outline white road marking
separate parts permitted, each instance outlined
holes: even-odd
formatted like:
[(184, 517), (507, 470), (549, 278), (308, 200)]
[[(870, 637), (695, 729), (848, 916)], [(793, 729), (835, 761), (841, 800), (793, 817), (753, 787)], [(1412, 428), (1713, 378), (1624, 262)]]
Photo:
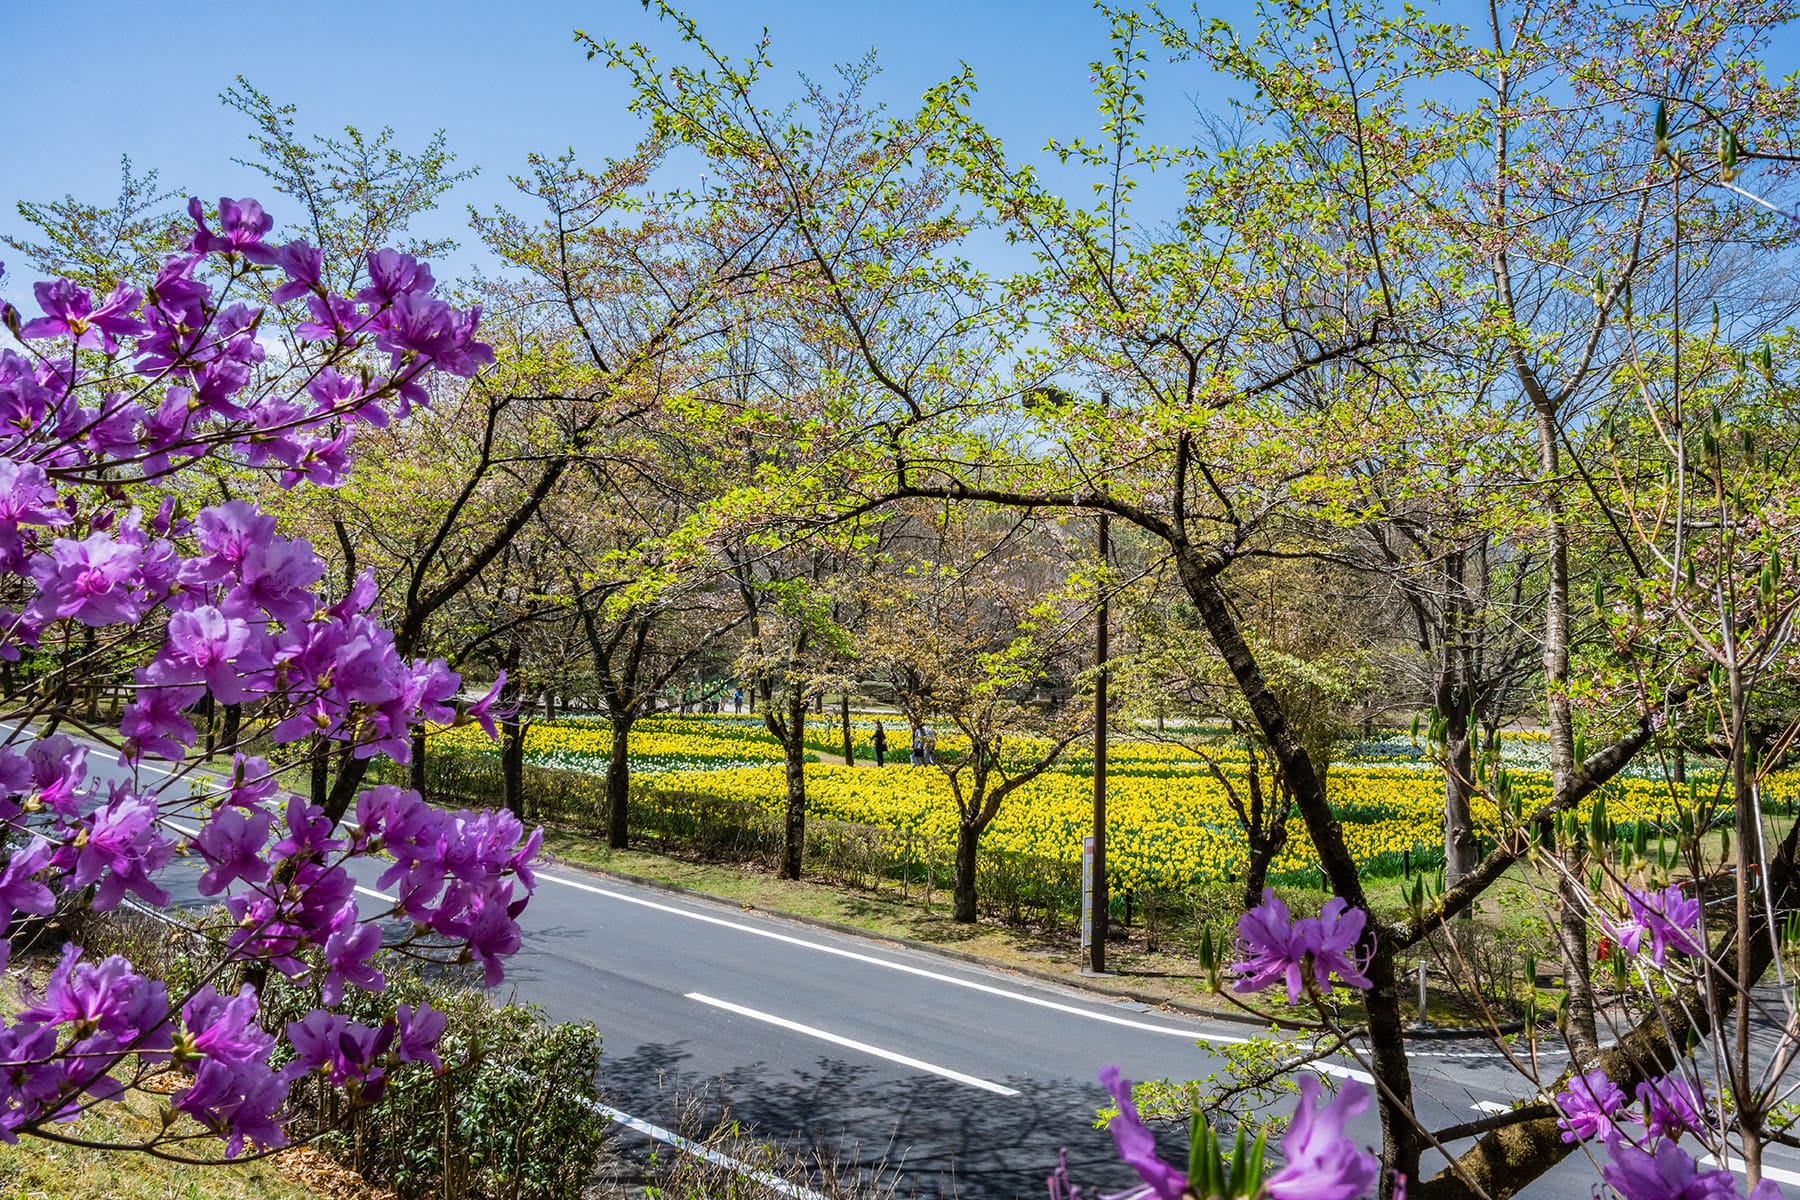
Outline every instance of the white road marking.
[[(1778, 1182), (1792, 1185), (1800, 1183), (1800, 1172), (1785, 1169), (1765, 1164), (1762, 1169), (1762, 1175)], [(1739, 1174), (1745, 1174), (1744, 1164), (1741, 1159), (1732, 1158), (1728, 1152), (1725, 1168)], [(1709, 1153), (1701, 1153), (1695, 1157), (1698, 1162), (1715, 1167), (1721, 1165), (1718, 1157)]]
[(535, 878), (624, 902), (848, 959), (950, 984), (956, 986), (1094, 1020), (1138, 1030), (1221, 1044), (1243, 1044), (1249, 1038), (1198, 1032), (1194, 1030), (1136, 1020), (1109, 1013), (1098, 1012), (1036, 996), (808, 940), (747, 924), (709, 915), (552, 875), (539, 871)]
[(1002, 1096), (1018, 1096), (1018, 1090), (977, 1077), (791, 1020), (695, 992), (689, 992), (686, 998), (717, 1008), (942, 1077)]

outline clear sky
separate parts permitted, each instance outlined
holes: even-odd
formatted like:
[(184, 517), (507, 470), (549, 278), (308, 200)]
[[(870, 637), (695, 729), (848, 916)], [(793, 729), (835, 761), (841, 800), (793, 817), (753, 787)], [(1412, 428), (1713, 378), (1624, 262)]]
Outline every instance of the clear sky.
[[(348, 122), (369, 130), (391, 124), (411, 148), (442, 127), (461, 166), (479, 166), (480, 177), (459, 187), (424, 231), (466, 237), (465, 207), (503, 201), (527, 151), (572, 148), (590, 159), (629, 148), (639, 129), (624, 107), (624, 81), (576, 49), (570, 31), (648, 44), (666, 58), (680, 53), (672, 30), (633, 0), (514, 0), (323, 0), (249, 5), (196, 0), (88, 5), (59, 0), (0, 0), (7, 13), (0, 45), (0, 102), (6, 115), (0, 171), (0, 230), (21, 234), (15, 203), (73, 194), (82, 200), (107, 201), (115, 192), (120, 155), (162, 172), (161, 183), (210, 198), (267, 193), (266, 183), (229, 160), (248, 151), (246, 120), (221, 106), (216, 97), (240, 73), (278, 102), (297, 104), (302, 130), (333, 133)], [(1084, 0), (694, 0), (687, 6), (720, 49), (747, 51), (768, 26), (778, 67), (819, 76), (875, 47), (885, 68), (877, 92), (899, 107), (966, 61), (979, 72), (979, 114), (1018, 151), (1040, 149), (1049, 136), (1092, 131), (1089, 63), (1106, 52), (1107, 22)], [(1167, 120), (1187, 123), (1205, 82), (1193, 68), (1160, 66), (1151, 98)], [(1242, 16), (1247, 2), (1208, 6), (1208, 15)]]

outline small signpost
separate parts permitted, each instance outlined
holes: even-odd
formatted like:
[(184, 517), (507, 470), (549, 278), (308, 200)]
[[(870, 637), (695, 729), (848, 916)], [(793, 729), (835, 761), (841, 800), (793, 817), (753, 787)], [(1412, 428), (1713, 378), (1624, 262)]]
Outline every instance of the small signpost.
[(1090, 835), (1083, 837), (1081, 859), (1082, 868), (1081, 877), (1082, 904), (1081, 909), (1080, 944), (1084, 957), (1089, 951), (1093, 942), (1094, 878), (1094, 860), (1095, 838)]

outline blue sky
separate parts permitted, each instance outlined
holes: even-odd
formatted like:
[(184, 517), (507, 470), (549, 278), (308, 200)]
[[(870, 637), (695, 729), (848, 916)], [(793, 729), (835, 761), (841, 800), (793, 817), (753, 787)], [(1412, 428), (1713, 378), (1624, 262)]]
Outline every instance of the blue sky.
[[(101, 201), (115, 194), (120, 155), (162, 172), (162, 183), (208, 197), (267, 193), (263, 181), (229, 160), (247, 153), (247, 122), (216, 99), (239, 73), (279, 102), (297, 104), (302, 130), (333, 133), (348, 122), (369, 130), (391, 124), (409, 148), (443, 127), (461, 166), (479, 166), (481, 176), (460, 186), (422, 231), (463, 236), (467, 266), (466, 205), (486, 206), (510, 198), (507, 176), (519, 170), (527, 151), (572, 148), (589, 160), (629, 148), (639, 129), (624, 107), (624, 80), (583, 56), (570, 39), (572, 29), (647, 44), (666, 57), (680, 53), (673, 32), (634, 0), (498, 4), (488, 0), (318, 0), (305, 4), (148, 3), (107, 5), (102, 19), (93, 7), (60, 0), (9, 0), (0, 99), (8, 115), (4, 169), (0, 174), (0, 230), (21, 233), (15, 203), (62, 196)], [(966, 61), (979, 72), (979, 114), (1018, 152), (1093, 126), (1088, 63), (1106, 52), (1107, 21), (1083, 0), (789, 0), (751, 4), (696, 0), (687, 6), (720, 48), (748, 50), (768, 26), (778, 67), (819, 76), (875, 47), (885, 68), (877, 92), (901, 107)], [(1196, 69), (1163, 67), (1151, 98), (1167, 122), (1191, 124), (1191, 97), (1216, 105)], [(1248, 4), (1209, 6), (1208, 15), (1241, 16)]]

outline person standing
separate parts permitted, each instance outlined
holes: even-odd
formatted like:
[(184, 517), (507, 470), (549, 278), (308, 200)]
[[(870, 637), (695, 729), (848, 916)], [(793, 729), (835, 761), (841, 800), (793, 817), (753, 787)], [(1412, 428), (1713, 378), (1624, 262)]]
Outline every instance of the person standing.
[(733, 697), (734, 709), (734, 714), (741, 715), (743, 706), (743, 691), (741, 687), (735, 689)]
[(872, 742), (875, 759), (875, 763), (878, 768), (884, 766), (884, 762), (887, 745), (886, 735), (882, 722), (877, 720), (874, 727)]
[(921, 749), (921, 754), (924, 765), (936, 765), (935, 745), (936, 741), (936, 735), (930, 727), (921, 725), (919, 734), (923, 741)]
[(910, 747), (909, 746), (910, 765), (917, 767), (923, 765), (924, 741), (923, 725), (915, 719), (911, 724)]

